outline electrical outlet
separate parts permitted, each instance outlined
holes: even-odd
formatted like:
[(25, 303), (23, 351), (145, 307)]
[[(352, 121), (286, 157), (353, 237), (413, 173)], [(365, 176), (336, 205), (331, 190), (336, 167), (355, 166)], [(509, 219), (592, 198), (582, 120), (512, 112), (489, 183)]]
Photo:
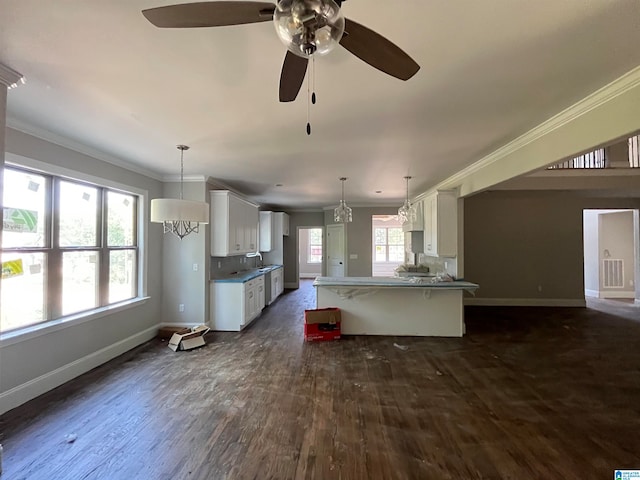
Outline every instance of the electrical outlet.
[(179, 304), (179, 312), (184, 312), (184, 308), (185, 310), (184, 304)]
[(199, 264), (195, 263), (193, 265), (193, 271), (198, 271), (198, 265)]
[(217, 264), (217, 268), (220, 269), (221, 267), (221, 261), (218, 261)]
[(542, 292), (542, 285), (538, 285), (537, 290), (539, 291), (537, 292)]

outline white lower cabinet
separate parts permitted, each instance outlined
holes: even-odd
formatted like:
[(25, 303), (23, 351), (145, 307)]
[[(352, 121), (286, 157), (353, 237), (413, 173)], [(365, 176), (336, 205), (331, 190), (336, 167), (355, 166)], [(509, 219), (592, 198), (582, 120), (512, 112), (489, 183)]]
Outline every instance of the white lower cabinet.
[(271, 299), (269, 303), (271, 303), (276, 300), (278, 296), (282, 294), (284, 290), (283, 268), (276, 268), (271, 273)]
[(210, 322), (212, 330), (223, 331), (240, 331), (258, 317), (265, 305), (264, 276), (261, 275), (243, 283), (237, 282), (211, 282)]

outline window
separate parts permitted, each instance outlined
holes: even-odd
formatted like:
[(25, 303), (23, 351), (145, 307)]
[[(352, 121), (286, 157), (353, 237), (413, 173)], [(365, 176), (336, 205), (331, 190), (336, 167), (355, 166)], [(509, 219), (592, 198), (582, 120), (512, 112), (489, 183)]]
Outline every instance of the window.
[(315, 228), (309, 229), (308, 244), (308, 252), (307, 263), (322, 263), (322, 228)]
[(137, 195), (14, 167), (4, 169), (4, 213), (2, 249), (1, 331), (9, 331), (133, 298), (138, 295)]
[(404, 234), (401, 227), (374, 227), (374, 262), (403, 262), (404, 258)]

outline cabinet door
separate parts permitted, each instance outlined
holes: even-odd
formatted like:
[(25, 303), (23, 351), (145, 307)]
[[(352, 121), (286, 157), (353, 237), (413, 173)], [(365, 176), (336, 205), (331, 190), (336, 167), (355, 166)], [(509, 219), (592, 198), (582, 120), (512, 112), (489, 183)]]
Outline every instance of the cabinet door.
[(257, 294), (257, 311), (260, 312), (265, 306), (265, 291), (264, 284), (263, 282), (258, 284), (257, 289), (258, 289)]
[(258, 208), (253, 205), (248, 204), (247, 215), (248, 228), (249, 242), (249, 252), (257, 252), (259, 248), (258, 241), (259, 219), (259, 215)]
[(242, 207), (244, 202), (239, 198), (232, 194), (229, 194), (229, 246), (230, 254), (241, 254), (244, 241), (243, 212), (244, 214)]
[(273, 212), (268, 211), (259, 212), (259, 243), (261, 252), (268, 252), (272, 250), (273, 240)]
[(424, 253), (432, 255), (436, 255), (436, 240), (435, 227), (436, 217), (435, 212), (437, 207), (435, 195), (431, 195), (424, 200), (424, 229), (423, 233), (424, 237)]

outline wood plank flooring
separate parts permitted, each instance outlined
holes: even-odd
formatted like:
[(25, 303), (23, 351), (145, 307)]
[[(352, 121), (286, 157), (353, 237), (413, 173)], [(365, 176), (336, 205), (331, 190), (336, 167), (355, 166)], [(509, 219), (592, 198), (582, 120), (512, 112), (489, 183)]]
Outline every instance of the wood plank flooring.
[(208, 333), (206, 347), (192, 352), (173, 352), (159, 339), (148, 343), (0, 417), (0, 441), (4, 446), (4, 480), (113, 479), (320, 479), (612, 479), (614, 468), (640, 469), (640, 319), (625, 318), (590, 309), (473, 307), (467, 309), (467, 336), (461, 339), (388, 337), (348, 337), (334, 343), (303, 343), (303, 309), (315, 307), (314, 291), (307, 280), (300, 290), (287, 292), (243, 333)]

